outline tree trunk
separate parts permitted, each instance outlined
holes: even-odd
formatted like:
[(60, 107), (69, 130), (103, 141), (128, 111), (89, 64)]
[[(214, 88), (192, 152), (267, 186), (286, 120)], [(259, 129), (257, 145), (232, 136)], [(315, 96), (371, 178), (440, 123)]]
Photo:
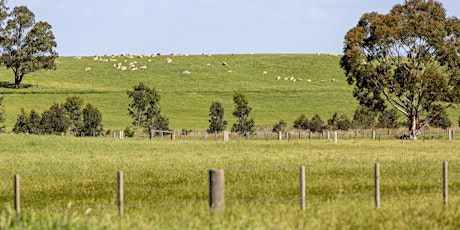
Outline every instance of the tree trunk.
[(21, 79), (17, 77), (15, 77), (15, 88), (18, 89), (20, 88)]
[(410, 120), (409, 129), (409, 138), (412, 140), (417, 140), (419, 135), (421, 134), (427, 123), (419, 120), (418, 116), (414, 115), (413, 115)]

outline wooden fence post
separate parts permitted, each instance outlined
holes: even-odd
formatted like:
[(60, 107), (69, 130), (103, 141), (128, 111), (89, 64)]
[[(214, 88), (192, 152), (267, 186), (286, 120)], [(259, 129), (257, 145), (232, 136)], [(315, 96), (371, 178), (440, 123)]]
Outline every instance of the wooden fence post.
[(282, 134), (280, 130), (278, 133), (278, 140), (283, 140), (283, 132)]
[(338, 140), (338, 132), (336, 131), (334, 131), (334, 144), (337, 144)]
[(306, 200), (306, 193), (305, 176), (305, 166), (301, 166), (300, 169), (300, 208), (303, 212), (306, 208), (305, 204)]
[(14, 177), (14, 205), (16, 213), (19, 214), (20, 212), (20, 176), (19, 174), (15, 174)]
[(121, 219), (123, 215), (124, 203), (123, 205), (124, 194), (123, 177), (123, 172), (119, 171), (118, 174), (118, 206), (119, 216)]
[(229, 132), (228, 131), (224, 131), (224, 142), (228, 142), (229, 140)]
[(379, 165), (377, 162), (375, 165), (375, 205), (378, 210), (380, 207), (380, 174)]
[(447, 161), (443, 161), (443, 194), (444, 204), (447, 205), (448, 201), (448, 163)]
[(220, 212), (224, 210), (225, 202), (225, 188), (224, 183), (225, 185), (224, 176), (224, 170), (222, 169), (210, 169), (209, 172), (209, 204), (212, 211), (215, 211)]

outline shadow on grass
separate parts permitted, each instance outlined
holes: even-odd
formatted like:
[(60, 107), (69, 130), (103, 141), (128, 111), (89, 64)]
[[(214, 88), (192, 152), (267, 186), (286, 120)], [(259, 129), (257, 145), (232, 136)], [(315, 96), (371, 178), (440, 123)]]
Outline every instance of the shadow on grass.
[[(0, 88), (9, 88), (13, 89), (15, 88), (15, 84), (13, 83), (8, 82), (4, 82), (0, 81)], [(19, 88), (29, 88), (35, 85), (27, 84), (21, 84), (21, 87)]]

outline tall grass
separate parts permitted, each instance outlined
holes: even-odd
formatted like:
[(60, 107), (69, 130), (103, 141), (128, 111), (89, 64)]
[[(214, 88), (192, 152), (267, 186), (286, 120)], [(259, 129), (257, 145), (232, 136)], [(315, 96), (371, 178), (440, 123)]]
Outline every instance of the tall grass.
[[(457, 228), (457, 223), (460, 181), (456, 179), (460, 173), (460, 157), (456, 151), (460, 145), (459, 141), (428, 140), (415, 142), (388, 140), (375, 141), (358, 139), (341, 140), (336, 145), (323, 139), (279, 141), (235, 140), (225, 143), (220, 140), (162, 140), (91, 138), (21, 135), (0, 135), (2, 142), (0, 149), (0, 166), (2, 170), (0, 188), (0, 227), (23, 229), (35, 227), (43, 228), (94, 229), (117, 228), (121, 225), (127, 228), (176, 229), (230, 229), (265, 228), (276, 229), (343, 228)], [(226, 206), (223, 214), (211, 215), (208, 206), (208, 172), (209, 168), (224, 168), (226, 181)], [(125, 215), (120, 223), (117, 214), (116, 171), (123, 171), (125, 176)], [(22, 215), (16, 220), (12, 205), (12, 174), (21, 174)], [(298, 171), (300, 165), (306, 165), (307, 185), (307, 211), (299, 211)], [(376, 162), (380, 163), (382, 200), (380, 210), (375, 210), (373, 200), (373, 167)], [(443, 160), (449, 160), (449, 205), (443, 206), (441, 186), (442, 178), (441, 164)]]

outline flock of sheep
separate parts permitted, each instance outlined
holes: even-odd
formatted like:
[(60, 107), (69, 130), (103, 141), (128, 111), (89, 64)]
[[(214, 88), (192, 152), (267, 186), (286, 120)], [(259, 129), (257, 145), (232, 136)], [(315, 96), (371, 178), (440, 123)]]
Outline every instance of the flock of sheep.
[[(93, 61), (103, 62), (106, 63), (110, 62), (114, 62), (113, 67), (121, 71), (125, 71), (129, 70), (131, 71), (144, 70), (148, 69), (146, 65), (138, 66), (138, 61), (127, 61), (130, 59), (134, 59), (136, 56), (138, 59), (142, 59), (146, 58), (148, 62), (152, 62), (152, 58), (162, 55), (159, 53), (155, 53), (150, 55), (145, 54), (139, 55), (126, 54), (116, 55), (105, 55), (101, 57), (97, 54), (93, 56)], [(277, 76), (275, 79), (278, 81), (282, 80), (294, 82), (299, 81), (303, 81), (302, 78), (289, 77), (285, 77)], [(167, 65), (173, 62), (172, 57), (178, 57), (187, 56), (189, 55), (176, 54), (172, 53), (164, 60)], [(182, 75), (188, 75), (192, 74), (191, 71), (187, 70), (182, 71)], [(268, 75), (268, 71), (264, 70), (261, 74), (265, 76)], [(228, 68), (225, 73), (229, 74), (234, 71)], [(224, 66), (229, 65), (224, 60), (220, 63)], [(91, 71), (91, 67), (87, 66), (84, 70), (86, 71)], [(77, 56), (73, 58), (80, 61), (82, 56)], [(320, 83), (325, 83), (327, 80), (319, 80)], [(212, 54), (201, 54), (210, 57)], [(307, 79), (306, 82), (312, 82), (312, 79)], [(336, 82), (336, 79), (332, 79), (331, 82)], [(212, 64), (208, 63), (206, 64), (208, 67)], [(118, 59), (123, 59), (123, 61), (119, 62)]]

